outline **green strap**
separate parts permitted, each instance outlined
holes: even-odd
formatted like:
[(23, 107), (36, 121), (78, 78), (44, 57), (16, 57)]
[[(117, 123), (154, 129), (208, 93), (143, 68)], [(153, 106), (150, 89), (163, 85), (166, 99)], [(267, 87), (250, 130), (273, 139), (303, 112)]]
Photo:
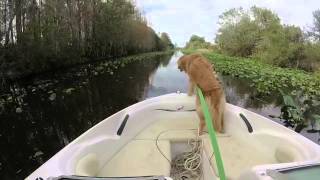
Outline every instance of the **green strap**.
[(200, 99), (201, 108), (204, 114), (206, 124), (211, 142), (212, 147), (215, 154), (216, 163), (218, 168), (218, 172), (219, 174), (220, 180), (226, 180), (226, 178), (223, 163), (219, 148), (216, 136), (215, 131), (212, 124), (211, 115), (201, 90), (197, 86), (197, 93)]

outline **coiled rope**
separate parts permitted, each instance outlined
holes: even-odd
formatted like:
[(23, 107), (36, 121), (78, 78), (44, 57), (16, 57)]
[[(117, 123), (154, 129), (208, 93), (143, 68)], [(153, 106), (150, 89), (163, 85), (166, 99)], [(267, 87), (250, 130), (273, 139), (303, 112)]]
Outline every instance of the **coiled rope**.
[[(201, 165), (202, 161), (201, 154), (203, 143), (200, 139), (197, 138), (188, 140), (188, 145), (190, 146), (190, 150), (188, 150), (180, 154), (178, 154), (171, 162), (165, 155), (160, 148), (158, 144), (159, 138), (163, 133), (170, 131), (186, 131), (186, 129), (182, 130), (167, 130), (162, 132), (157, 136), (156, 143), (158, 150), (166, 160), (170, 163), (171, 167), (171, 169), (170, 176), (175, 180), (198, 180), (201, 178), (202, 174)], [(189, 129), (187, 130), (198, 131), (195, 129)]]
[(195, 139), (190, 139), (192, 140), (188, 140), (188, 145), (190, 145), (192, 150), (184, 152), (176, 156), (173, 160), (171, 164), (171, 177), (175, 180), (185, 180), (189, 179), (196, 180), (200, 179), (201, 175), (201, 170), (200, 166), (202, 162), (201, 153), (201, 152), (203, 145), (202, 141)]

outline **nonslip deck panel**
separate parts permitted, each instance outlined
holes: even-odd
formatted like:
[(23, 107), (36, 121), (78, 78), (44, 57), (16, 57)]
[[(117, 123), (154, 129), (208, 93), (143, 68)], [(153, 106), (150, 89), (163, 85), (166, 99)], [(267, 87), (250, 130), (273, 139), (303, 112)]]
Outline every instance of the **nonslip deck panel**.
[[(116, 177), (123, 176), (121, 177), (140, 176), (150, 176), (161, 175), (170, 176), (170, 164), (168, 161), (159, 151), (154, 140), (134, 140), (130, 142), (115, 155), (102, 169), (98, 174), (99, 177), (111, 176)], [(158, 142), (158, 146), (166, 157), (170, 160), (171, 159), (170, 148), (170, 142), (162, 140)]]

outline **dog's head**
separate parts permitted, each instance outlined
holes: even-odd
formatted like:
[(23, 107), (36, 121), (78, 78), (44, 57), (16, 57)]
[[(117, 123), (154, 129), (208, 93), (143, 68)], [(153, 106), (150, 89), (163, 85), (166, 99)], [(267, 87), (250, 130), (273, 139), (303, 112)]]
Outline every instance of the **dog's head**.
[(177, 63), (178, 63), (178, 69), (181, 71), (188, 72), (189, 67), (192, 62), (196, 59), (202, 56), (198, 54), (191, 54), (189, 55), (185, 55), (180, 58)]
[(177, 63), (178, 64), (178, 68), (181, 72), (184, 71), (186, 72), (187, 69), (188, 59), (187, 55), (183, 55), (185, 56), (180, 57)]

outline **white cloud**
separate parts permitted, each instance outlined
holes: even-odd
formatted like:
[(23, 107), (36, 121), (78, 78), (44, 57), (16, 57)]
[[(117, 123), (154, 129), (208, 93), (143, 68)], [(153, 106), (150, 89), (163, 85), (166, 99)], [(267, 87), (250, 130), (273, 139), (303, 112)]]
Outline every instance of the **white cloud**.
[(213, 41), (218, 28), (217, 24), (219, 15), (231, 8), (243, 7), (243, 8), (247, 9), (254, 5), (268, 8), (278, 14), (282, 21), (281, 23), (298, 25), (302, 28), (312, 24), (312, 12), (317, 9), (320, 9), (320, 0), (187, 0), (136, 0), (138, 7), (143, 10), (148, 20), (150, 25), (154, 28), (156, 32), (168, 32), (173, 42), (177, 42), (179, 46), (183, 46), (193, 33), (205, 37), (207, 41)]

